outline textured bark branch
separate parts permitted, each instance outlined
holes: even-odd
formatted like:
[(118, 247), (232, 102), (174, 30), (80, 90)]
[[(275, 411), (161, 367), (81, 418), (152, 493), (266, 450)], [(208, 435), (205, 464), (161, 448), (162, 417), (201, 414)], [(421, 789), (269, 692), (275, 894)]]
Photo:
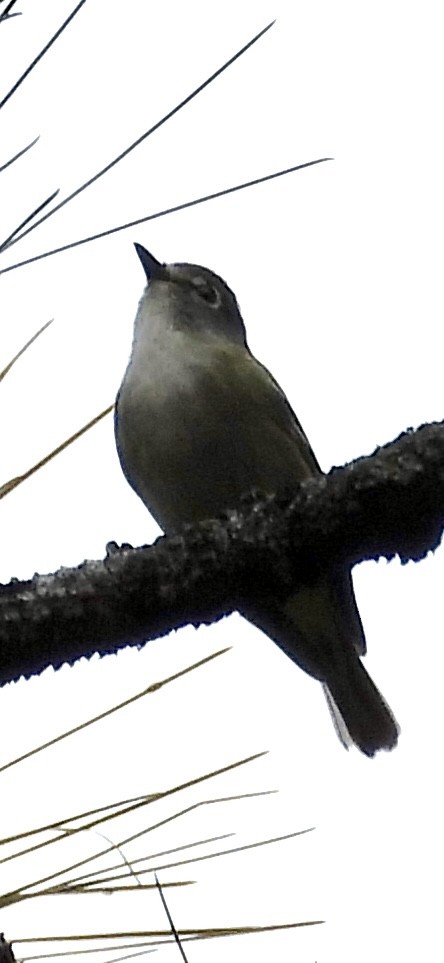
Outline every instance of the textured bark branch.
[(241, 511), (229, 511), (222, 519), (206, 521), (174, 537), (160, 538), (153, 546), (138, 548), (112, 546), (105, 560), (87, 561), (75, 569), (61, 569), (53, 575), (37, 575), (28, 582), (13, 581), (0, 589), (0, 683), (35, 674), (50, 665), (56, 668), (98, 651), (102, 656), (130, 644), (141, 644), (186, 624), (210, 623), (241, 606), (244, 601), (253, 602), (269, 594), (285, 597), (296, 583), (310, 581), (320, 569), (336, 564), (353, 564), (366, 559), (399, 555), (402, 561), (418, 560), (440, 544), (444, 517), (444, 422), (407, 432), (371, 455), (304, 484), (287, 497), (245, 496)]

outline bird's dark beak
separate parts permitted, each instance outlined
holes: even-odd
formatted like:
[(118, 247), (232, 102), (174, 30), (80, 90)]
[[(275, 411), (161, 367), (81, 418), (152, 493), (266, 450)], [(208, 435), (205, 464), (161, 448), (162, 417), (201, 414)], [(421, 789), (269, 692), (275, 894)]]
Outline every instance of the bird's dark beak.
[(135, 243), (134, 245), (138, 256), (144, 269), (148, 283), (154, 280), (167, 280), (168, 276), (166, 266), (155, 259), (153, 255), (148, 252), (142, 245)]

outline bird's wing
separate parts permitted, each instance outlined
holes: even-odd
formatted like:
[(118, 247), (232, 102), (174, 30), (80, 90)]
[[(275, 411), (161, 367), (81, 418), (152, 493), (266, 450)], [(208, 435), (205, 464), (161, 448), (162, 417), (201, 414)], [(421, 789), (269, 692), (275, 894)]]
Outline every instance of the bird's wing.
[[(274, 480), (272, 491), (287, 489), (294, 483), (317, 475), (322, 471), (305, 434), (283, 391), (268, 370), (247, 350), (242, 351), (228, 343), (219, 345), (210, 352), (208, 368), (199, 364), (195, 377), (202, 382), (202, 397), (211, 398), (214, 408), (223, 409), (231, 425), (232, 431), (242, 443), (246, 453), (262, 464), (265, 479)], [(273, 464), (275, 468), (275, 478), (273, 479)], [(262, 443), (258, 446), (258, 437)], [(257, 487), (261, 486), (258, 478)]]

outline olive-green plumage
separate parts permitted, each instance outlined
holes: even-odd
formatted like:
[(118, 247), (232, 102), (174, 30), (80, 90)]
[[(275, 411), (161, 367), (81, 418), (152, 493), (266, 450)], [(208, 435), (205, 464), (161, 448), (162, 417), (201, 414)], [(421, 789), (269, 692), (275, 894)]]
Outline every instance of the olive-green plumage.
[[(223, 280), (207, 269), (189, 264), (161, 265), (141, 246), (135, 245), (149, 280), (137, 310), (131, 358), (117, 398), (115, 426), (117, 448), (125, 476), (165, 532), (175, 532), (185, 523), (196, 522), (237, 506), (242, 495), (255, 488), (272, 493), (290, 489), (294, 484), (321, 472), (305, 435), (280, 387), (248, 349), (244, 326), (235, 297)], [(284, 606), (271, 600), (242, 613), (270, 636), (301, 667), (324, 684), (338, 733), (346, 745), (354, 741), (367, 756), (396, 745), (398, 732), (396, 721), (359, 660), (365, 652), (365, 641), (348, 569), (326, 572), (315, 586), (297, 588)]]

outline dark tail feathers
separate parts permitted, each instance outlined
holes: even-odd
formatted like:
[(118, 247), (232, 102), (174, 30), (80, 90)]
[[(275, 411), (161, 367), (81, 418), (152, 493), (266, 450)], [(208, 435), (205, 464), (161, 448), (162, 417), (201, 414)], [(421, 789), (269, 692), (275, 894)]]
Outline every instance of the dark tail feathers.
[(350, 744), (356, 744), (363, 753), (371, 757), (379, 750), (391, 750), (396, 746), (400, 729), (393, 714), (358, 657), (349, 660), (347, 678), (340, 678), (336, 676), (325, 685), (327, 699), (337, 733), (344, 745), (348, 748)]

